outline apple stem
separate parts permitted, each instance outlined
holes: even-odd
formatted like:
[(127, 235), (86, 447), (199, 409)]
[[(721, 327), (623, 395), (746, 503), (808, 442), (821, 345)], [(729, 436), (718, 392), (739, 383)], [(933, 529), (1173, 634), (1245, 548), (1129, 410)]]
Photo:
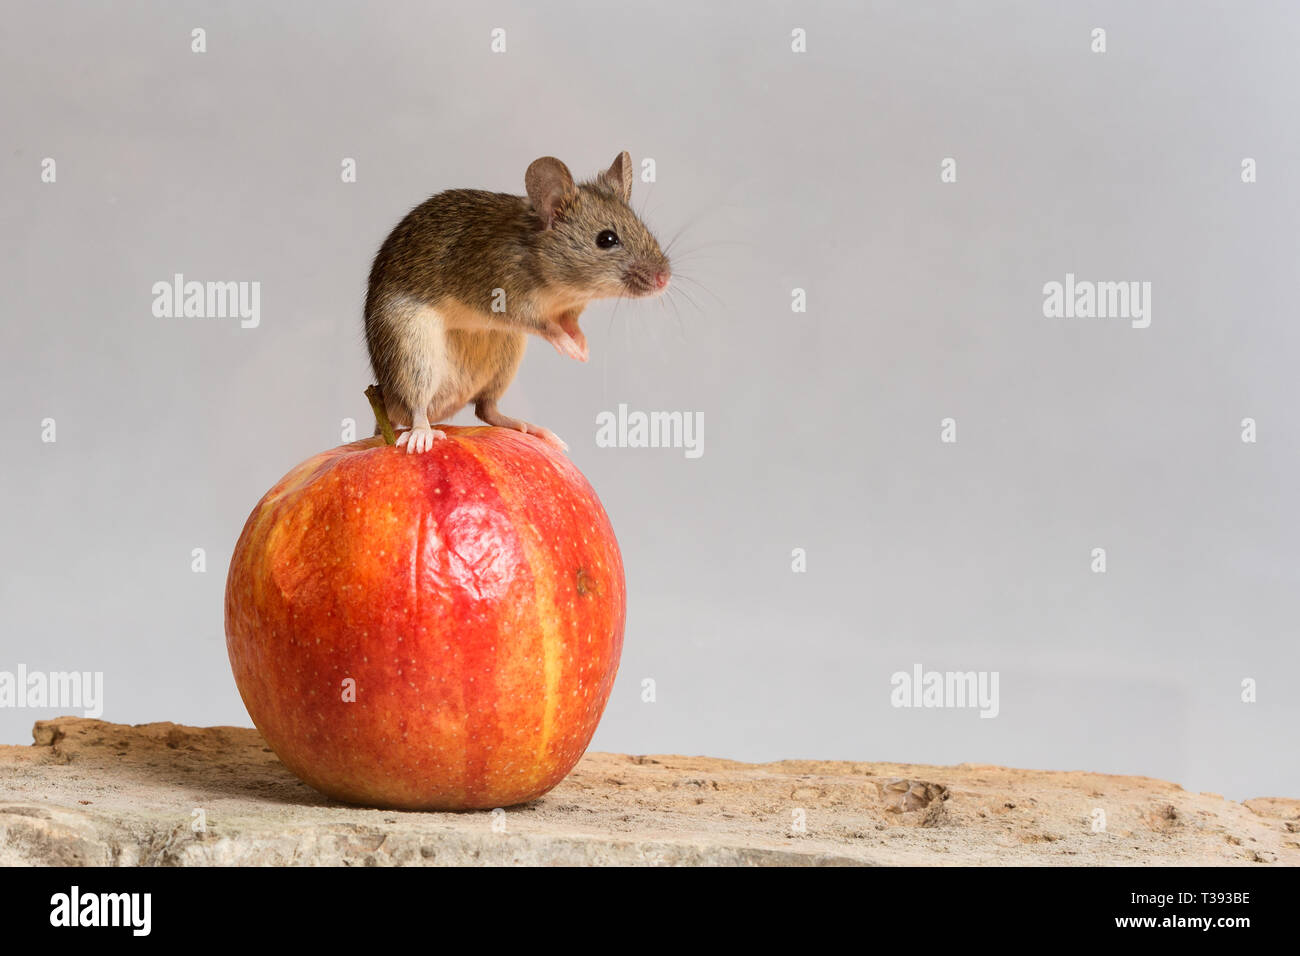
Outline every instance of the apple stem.
[(373, 384), (368, 386), (364, 393), (370, 403), (378, 425), (386, 443), (393, 446), (396, 442), (396, 435), (388, 418), (380, 387)]

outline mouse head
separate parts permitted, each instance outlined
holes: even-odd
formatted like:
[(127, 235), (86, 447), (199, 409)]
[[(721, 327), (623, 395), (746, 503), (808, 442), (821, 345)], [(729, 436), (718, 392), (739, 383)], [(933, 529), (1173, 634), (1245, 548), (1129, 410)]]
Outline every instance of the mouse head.
[(540, 157), (529, 166), (525, 176), (525, 187), (544, 232), (538, 256), (547, 281), (595, 298), (626, 296), (635, 297), (658, 295), (667, 288), (671, 275), (670, 263), (652, 234), (629, 205), (633, 180), (632, 160), (627, 151), (618, 154), (610, 168), (589, 181), (576, 185), (567, 167), (555, 157)]

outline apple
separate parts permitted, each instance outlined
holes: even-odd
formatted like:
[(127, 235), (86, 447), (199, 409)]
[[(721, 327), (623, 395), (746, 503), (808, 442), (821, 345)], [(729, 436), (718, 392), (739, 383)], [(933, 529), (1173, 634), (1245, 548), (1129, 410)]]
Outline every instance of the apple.
[(622, 559), (608, 517), (590, 484), (565, 456), (534, 436), (502, 428), (438, 426), (448, 435), (425, 454), (409, 454), (376, 436), (318, 454), (293, 469), (263, 497), (248, 519), (232, 555), (225, 598), (226, 643), (237, 686), (253, 723), (282, 762), (310, 786), (341, 801), (386, 808), (452, 810), (504, 807), (534, 799), (556, 785), (584, 754), (603, 711), (617, 673), (627, 609)]

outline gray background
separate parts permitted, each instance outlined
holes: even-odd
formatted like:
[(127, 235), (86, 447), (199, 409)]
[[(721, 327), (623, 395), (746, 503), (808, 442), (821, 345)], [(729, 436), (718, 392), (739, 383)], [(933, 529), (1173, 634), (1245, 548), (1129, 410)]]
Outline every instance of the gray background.
[[(595, 304), (584, 317), (593, 361), (579, 366), (536, 341), (502, 407), (561, 433), (608, 508), (626, 557), (630, 614), (620, 677), (593, 747), (615, 751), (1003, 764), (1146, 774), (1233, 796), (1300, 795), (1295, 755), (1297, 559), (1296, 291), (1300, 16), (1293, 5), (1156, 3), (770, 4), (402, 4), (6, 3), (0, 62), (2, 214), (0, 669), (104, 670), (107, 720), (249, 724), (230, 675), (222, 629), (223, 573), (253, 503), (295, 462), (339, 442), (341, 419), (368, 420), (360, 310), (371, 256), (395, 221), (427, 195), (457, 185), (521, 192), (526, 163), (549, 152), (588, 176), (623, 150), (658, 161), (658, 182), (633, 194), (664, 241), (679, 232), (679, 295), (670, 303)], [(889, 675), (912, 668), (1000, 671), (1001, 715), (891, 708)], [(1083, 279), (1151, 281), (1154, 322), (1044, 319), (1042, 285), (1070, 271)], [(151, 285), (172, 276), (262, 282), (262, 323), (153, 318)], [(596, 448), (595, 415), (624, 401), (634, 409), (702, 411), (706, 451)], [(0, 710), (0, 741), (27, 742), (32, 721), (57, 711)], [(1108, 549), (1109, 573), (1090, 573), (1091, 548)], [(939, 443), (943, 417), (958, 419), (958, 444)], [(939, 162), (957, 158), (958, 183), (940, 184)], [(489, 52), (491, 28), (507, 29), (508, 53)], [(790, 53), (791, 28), (808, 30), (808, 53)], [(357, 158), (359, 182), (340, 182), (341, 158)], [(1244, 416), (1259, 420), (1258, 444), (1240, 442)], [(58, 160), (58, 183), (40, 183), (42, 157)], [(1259, 703), (1239, 701), (1244, 677), (1259, 680)], [(1259, 161), (1259, 183), (1240, 182), (1244, 156)], [(189, 52), (194, 26), (208, 30), (208, 53)], [(790, 572), (793, 547), (808, 549), (808, 573)], [(1095, 26), (1108, 29), (1108, 53), (1089, 52)], [(190, 572), (193, 547), (207, 548), (208, 573)], [(807, 289), (808, 313), (791, 314), (793, 287)], [(57, 444), (39, 441), (44, 417), (58, 420)], [(640, 702), (644, 677), (657, 681), (657, 703)]]

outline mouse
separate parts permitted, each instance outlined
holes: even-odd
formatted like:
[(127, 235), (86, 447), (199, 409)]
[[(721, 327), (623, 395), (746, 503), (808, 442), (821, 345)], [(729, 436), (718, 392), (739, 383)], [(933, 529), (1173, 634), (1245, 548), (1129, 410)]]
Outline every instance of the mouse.
[(517, 373), (530, 335), (545, 339), (562, 355), (585, 363), (589, 350), (578, 320), (586, 305), (599, 298), (651, 298), (665, 293), (673, 276), (669, 258), (630, 204), (634, 175), (630, 154), (623, 150), (606, 170), (578, 184), (563, 161), (549, 155), (536, 159), (524, 171), (524, 196), (476, 189), (452, 189), (436, 194), (411, 210), (386, 237), (372, 263), (364, 309), (366, 343), (386, 413), (407, 453), (427, 453), (446, 434), (434, 426), (473, 402), (476, 416), (486, 424), (525, 432), (564, 450), (568, 446), (549, 429), (505, 415), (497, 404)]

